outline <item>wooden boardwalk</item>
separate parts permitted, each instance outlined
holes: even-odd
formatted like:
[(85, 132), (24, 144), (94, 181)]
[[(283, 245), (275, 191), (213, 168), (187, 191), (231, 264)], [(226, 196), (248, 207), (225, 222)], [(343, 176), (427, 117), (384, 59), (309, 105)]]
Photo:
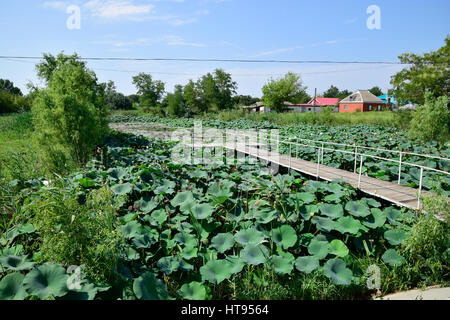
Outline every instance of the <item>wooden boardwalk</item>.
[(301, 172), (301, 173), (329, 181), (336, 179), (340, 179), (368, 194), (385, 200), (395, 204), (413, 209), (417, 209), (419, 204), (417, 196), (418, 192), (416, 189), (402, 186), (394, 183), (362, 175), (359, 182), (359, 174), (352, 172), (327, 166), (322, 164), (318, 166), (317, 162), (306, 161), (298, 158), (292, 157), (275, 152), (269, 152), (266, 150), (258, 148), (258, 145), (246, 145), (242, 143), (209, 144), (193, 143), (192, 147), (196, 148), (207, 147), (224, 147), (230, 150), (269, 162), (278, 164), (280, 166)]

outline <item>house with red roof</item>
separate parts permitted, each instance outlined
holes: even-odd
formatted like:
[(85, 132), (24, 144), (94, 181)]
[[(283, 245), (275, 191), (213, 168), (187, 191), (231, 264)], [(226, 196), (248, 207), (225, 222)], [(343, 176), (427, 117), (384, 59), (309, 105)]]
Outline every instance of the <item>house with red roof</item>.
[(318, 97), (311, 99), (308, 103), (304, 104), (292, 104), (288, 106), (287, 105), (288, 111), (297, 112), (322, 112), (326, 106), (327, 107), (332, 106), (334, 112), (338, 112), (338, 108), (339, 100), (338, 98), (328, 98)]
[(367, 90), (359, 90), (340, 101), (339, 108), (339, 112), (359, 112), (382, 111), (386, 105), (384, 101), (377, 97)]

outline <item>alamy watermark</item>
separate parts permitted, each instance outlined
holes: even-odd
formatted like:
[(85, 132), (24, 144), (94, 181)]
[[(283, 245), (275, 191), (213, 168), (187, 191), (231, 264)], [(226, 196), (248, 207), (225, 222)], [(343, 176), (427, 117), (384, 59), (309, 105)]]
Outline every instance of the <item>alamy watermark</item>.
[(381, 10), (379, 6), (375, 5), (371, 5), (367, 8), (366, 13), (370, 15), (367, 20), (366, 24), (368, 29), (371, 30), (380, 30), (381, 28)]
[(66, 13), (70, 15), (67, 19), (66, 21), (66, 25), (69, 30), (77, 30), (81, 29), (81, 10), (79, 6), (75, 5), (71, 5), (67, 7), (66, 12)]

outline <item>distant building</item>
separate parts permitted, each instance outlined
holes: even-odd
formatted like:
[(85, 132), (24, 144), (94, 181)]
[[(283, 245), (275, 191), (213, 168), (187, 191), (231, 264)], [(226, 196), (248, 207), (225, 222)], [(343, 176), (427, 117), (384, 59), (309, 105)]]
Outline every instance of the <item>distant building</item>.
[(390, 96), (386, 94), (384, 95), (382, 95), (378, 97), (379, 99), (383, 100), (383, 102), (387, 105), (397, 105), (397, 102), (395, 97), (394, 96)]
[(359, 90), (340, 101), (339, 106), (339, 112), (356, 112), (359, 110), (360, 112), (381, 111), (386, 105), (383, 100), (377, 97), (367, 90)]
[(328, 98), (316, 97), (309, 101), (308, 103), (304, 104), (292, 104), (288, 106), (288, 110), (294, 112), (321, 112), (323, 111), (325, 107), (330, 107), (328, 106), (334, 107), (333, 111), (338, 113), (338, 109), (339, 99), (337, 98)]
[(263, 113), (272, 112), (272, 111), (269, 107), (265, 106), (264, 105), (262, 102), (256, 102), (256, 103), (249, 106), (247, 106), (241, 107), (245, 110), (249, 112)]

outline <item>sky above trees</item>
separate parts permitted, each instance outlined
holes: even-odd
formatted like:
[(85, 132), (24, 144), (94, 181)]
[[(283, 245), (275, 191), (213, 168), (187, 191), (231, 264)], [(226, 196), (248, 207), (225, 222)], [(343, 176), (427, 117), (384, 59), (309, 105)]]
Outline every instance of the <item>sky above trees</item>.
[[(67, 54), (77, 53), (87, 57), (188, 58), (251, 59), (375, 61), (398, 61), (397, 57), (404, 52), (424, 53), (442, 47), (450, 28), (447, 15), (450, 10), (450, 2), (445, 0), (423, 1), (375, 1), (327, 0), (315, 1), (283, 0), (279, 1), (233, 0), (90, 0), (46, 1), (22, 0), (18, 1), (2, 1), (0, 5), (0, 32), (3, 42), (0, 55), (27, 56), (40, 56), (45, 52), (56, 54), (63, 50)], [(239, 86), (236, 92), (260, 97), (262, 87), (270, 77), (279, 78), (288, 71), (300, 73), (310, 95), (316, 87), (320, 93), (334, 85), (341, 89), (357, 90), (378, 86), (384, 91), (389, 88), (390, 76), (399, 71), (402, 66), (353, 64), (340, 65), (302, 64), (301, 65), (173, 62), (130, 62), (90, 61), (87, 66), (94, 70), (102, 83), (113, 79), (118, 90), (126, 94), (136, 93), (132, 78), (140, 72), (151, 73), (154, 79), (165, 81), (167, 91), (172, 91), (175, 84), (186, 84), (219, 67), (230, 73)], [(34, 68), (35, 61), (0, 60), (0, 78), (9, 79), (25, 93), (27, 81), (38, 82)], [(381, 29), (370, 30), (367, 26), (367, 9), (371, 4), (380, 7)], [(67, 24), (73, 27), (73, 5), (80, 10), (80, 28), (70, 29)]]

